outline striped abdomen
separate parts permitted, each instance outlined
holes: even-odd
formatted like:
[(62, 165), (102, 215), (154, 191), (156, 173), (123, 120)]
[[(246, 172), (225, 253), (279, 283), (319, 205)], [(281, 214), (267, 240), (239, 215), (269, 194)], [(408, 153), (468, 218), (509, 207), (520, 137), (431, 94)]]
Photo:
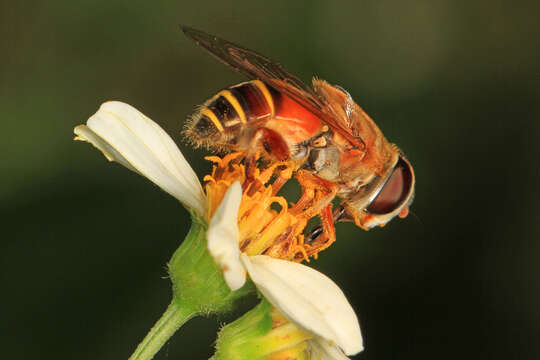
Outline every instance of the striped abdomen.
[(252, 139), (258, 131), (263, 132), (262, 137), (278, 137), (288, 151), (297, 144), (318, 134), (322, 126), (321, 121), (315, 116), (290, 98), (268, 86), (258, 79), (233, 86), (221, 91), (203, 104), (199, 110), (192, 117), (186, 126), (185, 133), (196, 146), (206, 146), (212, 148), (224, 148), (229, 150), (240, 151), (245, 150), (252, 145)]

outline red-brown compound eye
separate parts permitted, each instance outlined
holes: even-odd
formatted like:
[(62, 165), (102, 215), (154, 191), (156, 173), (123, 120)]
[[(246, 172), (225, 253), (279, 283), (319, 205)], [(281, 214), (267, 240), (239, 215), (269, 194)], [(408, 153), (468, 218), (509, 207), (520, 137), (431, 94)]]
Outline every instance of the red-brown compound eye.
[(390, 176), (379, 193), (368, 207), (367, 209), (369, 213), (376, 214), (387, 214), (392, 212), (402, 205), (407, 198), (411, 190), (412, 182), (412, 175), (410, 165), (401, 157), (400, 157)]

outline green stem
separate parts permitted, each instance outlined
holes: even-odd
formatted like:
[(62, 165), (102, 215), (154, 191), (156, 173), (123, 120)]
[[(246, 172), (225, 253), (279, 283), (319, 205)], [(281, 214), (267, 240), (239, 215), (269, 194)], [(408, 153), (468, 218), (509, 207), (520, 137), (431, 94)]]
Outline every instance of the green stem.
[(156, 323), (143, 340), (129, 359), (130, 360), (150, 360), (179, 328), (187, 321), (198, 314), (197, 311), (184, 307), (173, 300), (159, 320)]
[(187, 321), (195, 316), (203, 314), (207, 315), (227, 312), (231, 310), (235, 301), (239, 298), (253, 292), (255, 287), (249, 282), (244, 286), (236, 291), (231, 291), (225, 283), (221, 269), (215, 263), (207, 249), (206, 232), (206, 224), (194, 216), (191, 229), (185, 239), (173, 255), (168, 265), (169, 269), (169, 275), (173, 285), (173, 299), (165, 312), (137, 348), (129, 360), (150, 360), (177, 330)]

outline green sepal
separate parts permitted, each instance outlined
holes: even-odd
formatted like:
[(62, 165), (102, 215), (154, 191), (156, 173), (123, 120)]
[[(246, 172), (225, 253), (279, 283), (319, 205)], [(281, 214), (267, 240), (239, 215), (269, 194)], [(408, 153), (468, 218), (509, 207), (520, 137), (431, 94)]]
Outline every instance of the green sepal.
[(227, 312), (231, 310), (235, 301), (244, 296), (255, 291), (255, 287), (251, 281), (247, 281), (243, 287), (235, 291), (231, 291), (225, 281), (221, 270), (207, 250), (206, 232), (207, 224), (193, 215), (193, 222), (190, 231), (182, 244), (173, 255), (168, 265), (170, 278), (173, 284), (173, 301), (190, 308), (198, 314), (211, 314)]
[(236, 300), (255, 291), (254, 285), (249, 279), (243, 287), (235, 291), (231, 291), (225, 282), (220, 268), (216, 265), (207, 249), (207, 243), (206, 236), (207, 224), (202, 220), (192, 214), (193, 221), (189, 232), (185, 239), (173, 255), (168, 265), (168, 272), (173, 285), (173, 299), (165, 312), (138, 346), (129, 360), (150, 360), (179, 328), (187, 321), (195, 316), (217, 314), (231, 311)]

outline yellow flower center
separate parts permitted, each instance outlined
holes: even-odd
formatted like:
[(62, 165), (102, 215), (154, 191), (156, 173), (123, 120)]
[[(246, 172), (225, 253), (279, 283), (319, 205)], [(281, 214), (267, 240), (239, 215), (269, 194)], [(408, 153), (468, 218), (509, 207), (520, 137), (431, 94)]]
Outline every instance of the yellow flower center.
[[(239, 246), (241, 251), (249, 255), (263, 254), (277, 258), (296, 261), (308, 260), (308, 254), (315, 255), (319, 251), (304, 243), (303, 232), (311, 215), (306, 212), (291, 211), (285, 198), (276, 195), (277, 187), (281, 186), (271, 181), (277, 169), (285, 167), (285, 171), (291, 171), (285, 163), (276, 163), (263, 170), (255, 169), (254, 180), (246, 186), (246, 168), (241, 162), (243, 153), (233, 153), (221, 158), (217, 156), (210, 156), (205, 158), (214, 163), (212, 174), (204, 177), (207, 200), (207, 219), (211, 218), (217, 208), (229, 186), (236, 181), (240, 181), (244, 186), (241, 204), (238, 216), (238, 223), (240, 235)], [(278, 204), (279, 210), (272, 209), (273, 204)]]

